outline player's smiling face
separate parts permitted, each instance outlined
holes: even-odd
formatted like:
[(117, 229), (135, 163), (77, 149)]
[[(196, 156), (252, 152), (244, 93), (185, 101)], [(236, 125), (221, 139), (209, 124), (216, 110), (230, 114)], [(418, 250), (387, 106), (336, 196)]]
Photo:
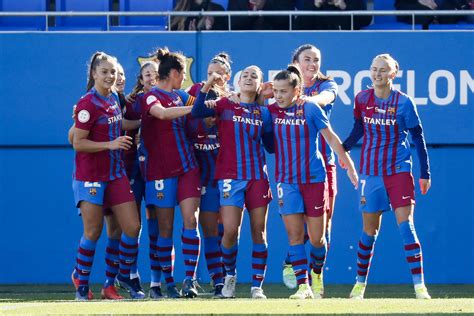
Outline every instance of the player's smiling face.
[(304, 50), (299, 54), (297, 63), (303, 73), (304, 79), (312, 79), (316, 76), (320, 69), (321, 61), (321, 56), (320, 51), (314, 48)]
[(389, 64), (385, 60), (381, 58), (376, 58), (373, 62), (370, 69), (371, 79), (374, 87), (384, 87), (391, 86), (393, 80), (396, 74), (395, 70), (391, 68)]
[(245, 68), (242, 72), (239, 81), (239, 85), (241, 92), (248, 92), (253, 93), (257, 92), (262, 82), (262, 76), (261, 71), (257, 68), (253, 66), (252, 66)]
[(158, 65), (156, 64), (149, 64), (149, 65), (143, 68), (141, 74), (142, 78), (140, 81), (144, 88), (144, 91), (147, 92), (151, 90), (156, 84), (157, 83), (158, 69)]
[(175, 70), (177, 69), (172, 69), (170, 75), (171, 73), (172, 84), (172, 88), (175, 89), (181, 89), (183, 83), (186, 78), (186, 70), (184, 67), (181, 71)]
[(108, 61), (102, 60), (93, 72), (93, 76), (95, 83), (95, 88), (101, 92), (106, 92), (111, 90), (114, 85), (117, 78), (117, 70), (115, 64)]
[(286, 108), (294, 103), (299, 93), (299, 89), (294, 87), (290, 84), (289, 80), (275, 80), (273, 84), (273, 94), (275, 99), (277, 103), (280, 108)]
[(125, 74), (123, 68), (120, 64), (117, 64), (117, 78), (115, 83), (115, 87), (117, 91), (118, 92), (123, 93), (125, 85), (125, 81), (126, 79)]

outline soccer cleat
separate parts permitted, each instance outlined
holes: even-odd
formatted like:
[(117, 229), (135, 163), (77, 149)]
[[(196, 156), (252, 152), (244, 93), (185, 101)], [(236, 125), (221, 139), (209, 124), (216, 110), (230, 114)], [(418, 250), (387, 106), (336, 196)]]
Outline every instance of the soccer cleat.
[(213, 298), (219, 299), (224, 298), (222, 294), (222, 290), (224, 285), (222, 284), (217, 284), (214, 289), (214, 293)]
[(416, 299), (431, 299), (431, 296), (430, 296), (426, 287), (424, 284), (418, 284), (420, 285), (415, 285), (415, 289)]
[(236, 281), (236, 275), (226, 275), (224, 279), (224, 285), (222, 289), (222, 294), (224, 298), (233, 298), (235, 297)]
[(291, 299), (310, 299), (314, 298), (314, 296), (310, 286), (309, 285), (309, 284), (304, 283), (306, 284), (300, 284), (298, 289), (297, 292), (289, 297)]
[(364, 295), (366, 287), (366, 284), (364, 283), (357, 282), (354, 286), (349, 296), (350, 299), (360, 300), (364, 299)]
[(140, 291), (140, 288), (136, 287), (129, 278), (125, 278), (123, 277), (119, 274), (117, 277), (118, 282), (121, 288), (125, 289), (129, 293), (131, 298), (134, 299), (144, 299), (145, 295), (143, 291)]
[(89, 299), (88, 292), (89, 294), (89, 287), (87, 286), (79, 286), (77, 290), (76, 289), (75, 300), (78, 301), (88, 301)]
[(167, 288), (167, 297), (173, 299), (181, 298), (181, 295), (177, 289), (175, 285), (168, 285)]
[(322, 299), (324, 295), (324, 291), (323, 274), (316, 274), (312, 269), (311, 271), (312, 281), (311, 288), (313, 293), (314, 299)]
[(290, 264), (284, 263), (282, 272), (282, 276), (283, 282), (288, 289), (294, 289), (298, 287), (296, 277), (293, 268), (292, 264)]
[[(74, 286), (76, 290), (77, 291), (79, 287), (79, 280), (76, 275), (75, 270), (74, 270), (71, 275), (71, 279)], [(88, 300), (92, 300), (93, 298), (93, 293), (89, 288), (88, 295)], [(76, 298), (77, 300), (77, 296), (76, 294)]]
[(143, 293), (145, 292), (141, 285), (141, 282), (140, 277), (135, 277), (137, 278), (131, 278), (132, 285), (139, 291), (143, 292)]
[(254, 299), (267, 299), (266, 295), (264, 293), (262, 288), (260, 287), (251, 287), (251, 298)]
[(198, 292), (197, 289), (197, 281), (192, 279), (185, 279), (183, 282), (182, 292), (182, 296), (186, 297), (187, 298), (193, 298), (197, 297)]
[(109, 285), (108, 287), (102, 288), (101, 293), (102, 300), (103, 299), (116, 300), (121, 300), (125, 298), (119, 294), (116, 287), (113, 285)]
[(163, 293), (161, 293), (161, 286), (157, 285), (159, 286), (153, 286), (150, 288), (150, 292), (149, 295), (152, 300), (158, 300), (164, 298)]

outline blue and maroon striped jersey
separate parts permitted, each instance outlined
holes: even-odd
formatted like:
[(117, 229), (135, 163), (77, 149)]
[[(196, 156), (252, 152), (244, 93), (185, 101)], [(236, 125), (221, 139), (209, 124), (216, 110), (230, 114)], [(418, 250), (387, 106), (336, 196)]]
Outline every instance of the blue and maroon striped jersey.
[[(139, 129), (125, 131), (125, 135), (132, 137), (133, 143), (130, 149), (123, 152), (123, 157), (127, 174), (130, 177), (136, 162), (137, 158), (137, 147), (135, 143), (135, 137), (139, 130)], [(137, 94), (133, 103), (126, 102), (124, 114), (124, 118), (128, 120), (137, 120), (141, 119), (142, 102), (144, 102), (144, 95), (146, 95), (142, 92)]]
[[(338, 91), (337, 85), (333, 79), (329, 79), (324, 81), (320, 80), (316, 80), (312, 86), (304, 88), (304, 94), (308, 96), (314, 96), (321, 93), (323, 91), (329, 91), (334, 93), (334, 101), (337, 97)], [(328, 145), (323, 137), (319, 137), (319, 149), (321, 152), (324, 159), (326, 165), (335, 165), (335, 156), (331, 147)], [(322, 111), (324, 111), (328, 119), (330, 119), (331, 113), (333, 107), (333, 103), (324, 106)]]
[(329, 121), (322, 108), (315, 104), (310, 102), (306, 102), (302, 105), (294, 105), (287, 108), (281, 108), (275, 103), (268, 107), (272, 117), (273, 127), (275, 142), (275, 178), (277, 182), (300, 184), (322, 182), (326, 181), (326, 174), (324, 162), (322, 155), (318, 147), (319, 145), (318, 138), (321, 138), (319, 131), (329, 126)]
[[(197, 160), (200, 168), (201, 178), (201, 185), (215, 187), (217, 186), (217, 182), (214, 178), (216, 161), (220, 145), (219, 142), (217, 129), (217, 125), (208, 126), (202, 118), (193, 118), (188, 120), (188, 137), (193, 144)], [(193, 96), (197, 97), (204, 83), (197, 83), (190, 87), (188, 93)], [(212, 92), (212, 88), (206, 95), (206, 100), (212, 100), (217, 98), (217, 94)]]
[(188, 118), (187, 116), (171, 120), (163, 120), (156, 118), (149, 114), (150, 108), (156, 104), (161, 104), (164, 108), (175, 107), (188, 106), (194, 103), (195, 98), (182, 91), (177, 90), (170, 92), (154, 87), (151, 91), (144, 96), (145, 101), (142, 105), (141, 142), (139, 150), (139, 160), (141, 165), (142, 175), (146, 181), (165, 179), (181, 175), (197, 167), (197, 163), (192, 146), (186, 136), (186, 126)]
[(390, 175), (402, 172), (411, 172), (411, 161), (410, 144), (408, 138), (408, 129), (415, 127), (421, 124), (414, 102), (409, 96), (397, 90), (392, 90), (387, 99), (380, 99), (375, 96), (373, 88), (359, 92), (356, 96), (354, 108), (354, 118), (362, 120), (364, 131), (360, 165), (360, 173), (367, 175)]
[(217, 103), (215, 110), (217, 115), (218, 127), (218, 131), (221, 145), (216, 165), (215, 179), (221, 179), (258, 180), (267, 178), (265, 156), (262, 141), (263, 134), (272, 131), (272, 126), (270, 114), (268, 108), (261, 106), (256, 103), (243, 103), (237, 104), (232, 102), (226, 98), (221, 98)]
[(216, 161), (218, 154), (220, 145), (219, 142), (217, 129), (217, 125), (208, 126), (202, 118), (189, 118), (187, 126), (187, 135), (189, 139), (193, 144), (196, 157), (200, 168), (201, 178), (201, 184), (204, 186), (210, 186), (214, 187), (218, 184), (214, 179)]
[[(121, 135), (122, 129), (122, 113), (117, 94), (113, 93), (107, 97), (102, 96), (94, 89), (92, 89), (80, 99), (75, 110), (75, 127), (80, 129), (90, 131), (87, 139), (97, 142), (108, 142), (112, 141)], [(125, 176), (125, 170), (121, 150), (106, 150), (95, 153), (76, 152), (74, 178), (81, 181), (108, 182)]]

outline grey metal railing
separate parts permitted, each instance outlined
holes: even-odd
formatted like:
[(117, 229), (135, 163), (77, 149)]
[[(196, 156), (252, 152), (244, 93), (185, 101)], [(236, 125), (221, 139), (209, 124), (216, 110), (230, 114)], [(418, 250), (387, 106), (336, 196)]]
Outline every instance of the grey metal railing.
[(45, 11), (41, 12), (0, 12), (0, 17), (11, 17), (15, 16), (28, 17), (43, 16), (46, 21), (46, 31), (49, 31), (48, 22), (49, 17), (72, 17), (95, 16), (103, 16), (107, 17), (107, 30), (110, 30), (110, 18), (121, 16), (164, 16), (168, 17), (168, 30), (170, 30), (170, 17), (177, 16), (193, 17), (214, 16), (228, 16), (229, 31), (231, 31), (231, 18), (235, 16), (288, 16), (289, 22), (289, 31), (293, 30), (292, 22), (294, 17), (299, 16), (351, 16), (351, 30), (354, 30), (354, 16), (411, 16), (412, 20), (412, 30), (415, 30), (415, 16), (474, 16), (474, 11), (470, 10), (424, 10), (416, 11), (404, 10), (382, 11), (296, 11), (188, 11), (184, 12), (178, 11), (170, 11), (140, 12), (136, 11), (132, 12), (114, 11), (80, 12), (76, 11), (56, 12)]

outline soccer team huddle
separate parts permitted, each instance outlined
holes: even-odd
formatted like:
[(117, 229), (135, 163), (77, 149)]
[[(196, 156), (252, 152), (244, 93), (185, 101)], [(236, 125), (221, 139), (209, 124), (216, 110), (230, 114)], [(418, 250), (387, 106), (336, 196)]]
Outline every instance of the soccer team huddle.
[[(266, 222), (269, 202), (275, 197), (288, 236), (289, 246), (283, 269), (283, 279), (286, 286), (297, 290), (289, 299), (318, 299), (324, 296), (323, 268), (330, 243), (332, 217), (337, 193), (336, 158), (359, 193), (359, 206), (363, 221), (363, 230), (358, 245), (356, 282), (348, 297), (363, 300), (372, 256), (383, 212), (394, 210), (413, 280), (416, 298), (430, 299), (423, 277), (422, 251), (413, 222), (415, 198), (408, 133), (412, 135), (421, 167), (420, 190), (425, 195), (431, 186), (428, 156), (421, 123), (413, 99), (391, 86), (400, 66), (388, 53), (375, 56), (370, 67), (372, 86), (356, 94), (354, 102), (354, 126), (343, 143), (332, 129), (328, 120), (339, 89), (335, 81), (321, 72), (321, 52), (309, 43), (295, 49), (289, 67), (277, 73), (272, 82), (264, 82), (261, 68), (251, 65), (241, 70), (238, 93), (231, 91), (228, 83), (232, 74), (230, 57), (225, 53), (216, 54), (208, 63), (207, 81), (195, 84), (186, 91), (181, 88), (186, 75), (186, 58), (181, 54), (161, 47), (142, 64), (133, 91), (124, 95), (125, 74), (116, 58), (102, 52), (95, 53), (90, 60), (87, 90), (75, 107), (69, 137), (75, 151), (73, 186), (75, 202), (82, 218), (84, 230), (78, 249), (75, 269), (72, 274), (77, 300), (91, 300), (94, 295), (89, 287), (89, 279), (97, 243), (106, 220), (107, 236), (105, 281), (101, 293), (102, 299), (123, 300), (116, 287), (125, 288), (132, 299), (144, 299), (146, 295), (141, 285), (137, 264), (138, 247), (142, 221), (140, 211), (143, 202), (146, 207), (146, 221), (148, 229), (151, 281), (148, 295), (150, 299), (193, 297), (198, 295), (196, 272), (202, 244), (215, 298), (234, 298), (237, 279), (236, 262), (243, 211), (248, 210), (252, 243), (252, 275), (250, 298), (267, 299), (263, 289), (268, 257)], [(173, 274), (174, 258), (173, 225), (175, 208), (178, 204), (182, 214), (181, 243), (185, 271), (181, 291), (177, 288)], [(358, 173), (348, 151), (363, 137)], [(267, 175), (265, 154), (275, 154), (275, 174)], [(273, 197), (268, 181), (276, 181), (277, 196)]]

